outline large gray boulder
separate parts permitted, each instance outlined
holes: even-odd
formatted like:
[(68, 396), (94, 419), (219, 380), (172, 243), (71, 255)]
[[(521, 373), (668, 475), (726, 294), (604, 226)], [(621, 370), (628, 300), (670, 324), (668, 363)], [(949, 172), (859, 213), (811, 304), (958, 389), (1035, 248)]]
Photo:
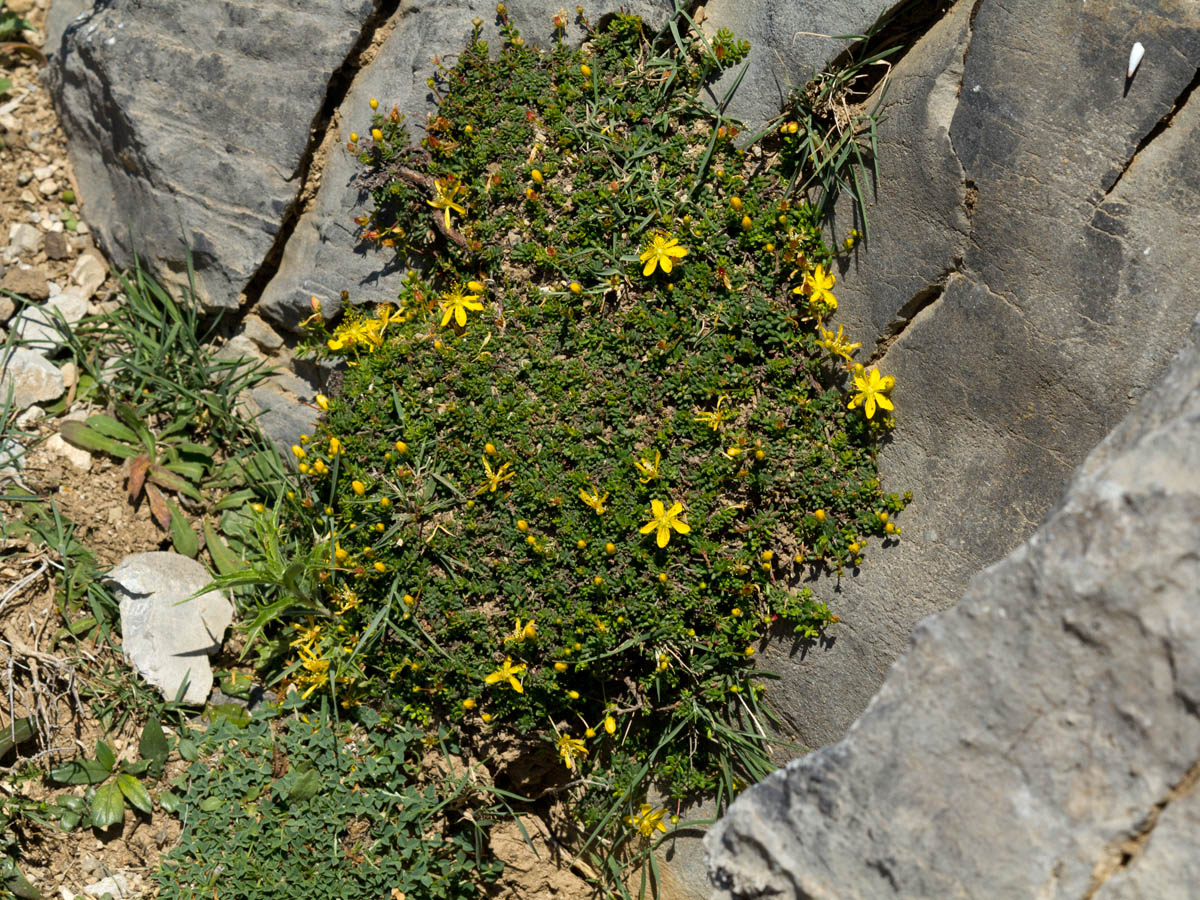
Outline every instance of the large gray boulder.
[(1086, 897), (1102, 899), (1194, 897), (1200, 873), (1195, 852), (1200, 806), (1200, 477), (1200, 318), (1166, 378), (1085, 462), (1060, 507), (1026, 544), (975, 578), (956, 608), (922, 621), (906, 654), (844, 740), (788, 765), (740, 797), (706, 838), (715, 898), (822, 898), (943, 897), (982, 898)]
[(174, 282), (186, 282), (186, 247), (193, 252), (200, 298), (209, 308), (236, 307), (239, 294), (263, 264), (297, 198), (311, 154), (310, 131), (318, 121), (332, 74), (347, 61), (373, 11), (373, 0), (342, 0), (317, 4), (280, 0), (249, 4), (220, 0), (111, 0), (55, 27), (65, 27), (49, 75), (87, 217), (110, 260), (128, 267), (135, 251), (154, 265), (159, 276)]
[[(782, 673), (774, 704), (799, 742), (813, 748), (837, 740), (866, 705), (919, 619), (950, 604), (973, 574), (1026, 539), (1058, 501), (1072, 470), (1159, 376), (1200, 306), (1200, 100), (1190, 94), (1200, 53), (1200, 5), (1171, 5), (1158, 12), (1055, 0), (959, 2), (896, 67), (889, 80), (880, 135), (880, 177), (869, 211), (871, 241), (838, 278), (838, 318), (896, 382), (897, 432), (879, 456), (885, 487), (914, 492), (898, 546), (871, 550), (857, 578), (825, 579), (813, 587), (842, 619), (825, 644), (809, 647), (779, 642), (764, 655), (764, 667)], [(1146, 56), (1130, 84), (1124, 78), (1131, 44), (1141, 39)], [(838, 206), (837, 230), (855, 225), (849, 202)]]

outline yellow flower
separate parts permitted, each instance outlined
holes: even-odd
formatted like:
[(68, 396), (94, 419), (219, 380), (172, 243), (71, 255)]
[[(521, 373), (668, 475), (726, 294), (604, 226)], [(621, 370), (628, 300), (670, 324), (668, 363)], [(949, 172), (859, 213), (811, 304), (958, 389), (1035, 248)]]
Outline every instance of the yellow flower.
[(659, 467), (661, 460), (661, 453), (656, 449), (653, 461), (646, 459), (635, 460), (634, 465), (641, 474), (640, 483), (645, 484), (659, 476)]
[(885, 410), (894, 410), (893, 402), (884, 395), (894, 387), (894, 378), (890, 376), (882, 377), (877, 368), (873, 368), (866, 373), (866, 378), (859, 375), (854, 375), (854, 383), (858, 393), (849, 401), (848, 408), (853, 409), (863, 405), (866, 417), (871, 420), (876, 410), (876, 406)]
[(718, 398), (716, 406), (712, 412), (700, 411), (696, 411), (693, 421), (708, 425), (714, 431), (718, 430), (721, 423), (729, 417), (729, 412), (721, 409), (723, 401), (726, 399), (726, 395), (722, 395)]
[(593, 485), (589, 485), (592, 492), (590, 495), (582, 488), (579, 489), (579, 494), (582, 501), (591, 508), (599, 515), (603, 515), (607, 508), (604, 503), (610, 493), (606, 492), (601, 496), (597, 488)]
[(577, 760), (586, 758), (589, 752), (582, 739), (573, 738), (568, 734), (562, 734), (557, 739), (556, 744), (560, 755), (566, 767), (575, 772)]
[(666, 824), (662, 821), (666, 813), (666, 808), (653, 809), (649, 804), (642, 804), (640, 811), (637, 815), (627, 819), (627, 823), (647, 838), (651, 837), (656, 829), (665, 834), (667, 830)]
[(482, 455), (481, 459), (485, 468), (486, 480), (484, 484), (477, 490), (477, 493), (489, 492), (494, 493), (503, 482), (512, 478), (514, 473), (508, 471), (510, 463), (506, 462), (493, 471), (486, 457)]
[(465, 294), (461, 285), (455, 285), (452, 291), (443, 294), (441, 301), (444, 311), (440, 324), (443, 328), (449, 323), (452, 317), (459, 327), (466, 327), (467, 311), (479, 311), (483, 309), (483, 304), (476, 302), (480, 298), (474, 294)]
[(668, 274), (673, 270), (674, 259), (683, 258), (689, 251), (684, 247), (679, 245), (678, 240), (664, 233), (660, 232), (655, 234), (645, 250), (640, 256), (640, 261), (644, 263), (643, 275), (648, 277), (653, 274), (656, 268), (660, 268), (664, 273)]
[(303, 459), (307, 455), (305, 450), (298, 444), (293, 444), (290, 450), (297, 459)]
[(324, 411), (329, 411), (329, 405), (328, 398), (322, 394), (317, 394), (315, 398), (316, 404)]
[(837, 302), (830, 290), (834, 286), (835, 276), (831, 273), (826, 273), (822, 265), (818, 264), (812, 271), (806, 274), (804, 284), (794, 289), (793, 293), (800, 294), (808, 292), (810, 307), (820, 311), (831, 312), (837, 308)]
[(384, 136), (381, 130), (377, 128), (372, 128), (371, 133), (372, 139), (377, 142), (382, 142)]
[(434, 183), (435, 191), (434, 199), (426, 203), (432, 207), (443, 211), (446, 229), (451, 228), (451, 209), (462, 215), (466, 214), (466, 209), (456, 202), (455, 198), (466, 189), (453, 177), (444, 179), (435, 179)]
[(663, 548), (667, 546), (673, 529), (681, 534), (689, 534), (690, 526), (678, 518), (683, 512), (682, 504), (677, 502), (667, 510), (660, 500), (654, 499), (651, 503), (651, 520), (640, 529), (640, 534), (647, 534), (653, 531), (657, 532), (656, 538), (658, 547)]
[(818, 330), (822, 336), (822, 340), (817, 341), (818, 346), (825, 348), (832, 355), (840, 357), (849, 362), (855, 351), (861, 347), (861, 342), (851, 343), (844, 334), (842, 325), (839, 325), (836, 335), (831, 331), (825, 329), (819, 325)]
[(357, 479), (352, 481), (351, 486), (353, 491), (356, 495), (361, 496), (365, 493), (366, 488), (364, 483)]
[(523, 627), (519, 616), (515, 621), (515, 628), (511, 635), (504, 638), (504, 643), (521, 643), (527, 640), (532, 640), (537, 638), (537, 632), (535, 621), (531, 618)]
[(371, 97), (369, 100), (369, 105), (372, 110), (377, 110), (379, 104), (377, 98)]
[(614, 734), (616, 729), (616, 719), (611, 715), (607, 715), (604, 720), (604, 727), (606, 732), (610, 735)]
[(506, 657), (504, 663), (501, 668), (485, 677), (485, 684), (491, 685), (507, 681), (511, 688), (518, 693), (523, 693), (523, 684), (515, 677), (527, 669), (524, 664), (513, 665), (510, 657)]

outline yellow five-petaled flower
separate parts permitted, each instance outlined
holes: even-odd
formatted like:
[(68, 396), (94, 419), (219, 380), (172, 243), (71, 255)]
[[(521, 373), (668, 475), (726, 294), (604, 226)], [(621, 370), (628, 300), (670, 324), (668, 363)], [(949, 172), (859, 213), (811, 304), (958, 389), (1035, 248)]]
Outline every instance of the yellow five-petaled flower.
[(484, 680), (487, 685), (491, 685), (507, 681), (511, 688), (518, 693), (523, 693), (523, 684), (515, 677), (526, 670), (525, 664), (518, 664), (514, 666), (510, 657), (506, 657), (502, 666), (496, 671), (486, 676)]
[(564, 764), (569, 770), (574, 771), (576, 767), (576, 760), (586, 758), (588, 752), (583, 739), (573, 738), (568, 734), (564, 733), (557, 738), (556, 744)]
[(590, 495), (582, 488), (579, 489), (579, 494), (582, 501), (591, 508), (599, 515), (603, 515), (607, 508), (604, 503), (609, 495), (606, 491), (602, 496), (594, 485), (589, 485), (591, 489)]
[(515, 621), (515, 627), (512, 634), (504, 638), (504, 643), (521, 643), (527, 640), (532, 640), (537, 638), (537, 628), (533, 619), (528, 620), (523, 627), (519, 616)]
[(657, 546), (662, 549), (667, 546), (671, 536), (672, 529), (681, 534), (689, 534), (690, 526), (679, 518), (683, 511), (682, 503), (675, 502), (668, 510), (660, 500), (654, 499), (651, 503), (651, 520), (640, 529), (640, 534), (647, 534), (653, 531), (657, 532), (656, 536)]
[(492, 493), (496, 492), (501, 483), (512, 478), (514, 473), (508, 471), (510, 463), (506, 462), (499, 466), (497, 470), (493, 471), (486, 457), (486, 456), (481, 457), (485, 469), (486, 477), (485, 484), (476, 493), (482, 493), (486, 491)]
[(729, 415), (727, 411), (723, 411), (721, 407), (727, 396), (721, 395), (718, 399), (714, 410), (710, 412), (697, 410), (695, 415), (693, 421), (708, 425), (716, 432), (721, 424)]
[(645, 837), (650, 838), (656, 829), (664, 834), (668, 831), (663, 819), (666, 813), (666, 808), (653, 809), (649, 804), (642, 804), (640, 811), (636, 816), (627, 818), (627, 823), (631, 825)]
[(443, 294), (441, 302), (444, 312), (440, 324), (444, 328), (452, 318), (460, 328), (466, 325), (468, 311), (481, 311), (484, 305), (478, 302), (479, 296), (475, 294), (466, 294), (462, 285), (456, 284), (452, 290)]
[(462, 215), (466, 214), (466, 209), (455, 201), (456, 196), (465, 190), (455, 177), (445, 179), (435, 179), (434, 183), (435, 193), (434, 199), (426, 203), (432, 207), (443, 211), (446, 229), (451, 228), (451, 209)]
[(804, 284), (794, 289), (793, 293), (802, 294), (807, 290), (810, 306), (820, 311), (831, 312), (837, 308), (837, 300), (831, 292), (836, 277), (831, 272), (827, 274), (822, 265), (818, 264), (812, 271), (806, 274)]
[(872, 368), (864, 377), (860, 375), (854, 375), (854, 383), (858, 393), (849, 401), (848, 408), (853, 409), (863, 405), (866, 417), (871, 420), (876, 410), (876, 406), (882, 409), (889, 410), (894, 409), (893, 402), (884, 395), (894, 387), (895, 379), (891, 376), (881, 376), (877, 368)]
[(640, 483), (645, 484), (659, 476), (659, 468), (661, 461), (661, 451), (655, 450), (653, 461), (646, 459), (639, 459), (634, 461), (635, 466), (641, 475)]
[(818, 345), (823, 347), (833, 355), (841, 357), (849, 363), (855, 351), (861, 347), (861, 342), (850, 342), (848, 336), (844, 335), (843, 325), (839, 325), (836, 334), (818, 325), (819, 330), (822, 336), (822, 340), (816, 341)]
[(640, 256), (641, 262), (645, 263), (643, 275), (648, 277), (653, 274), (656, 268), (660, 268), (664, 273), (668, 274), (673, 270), (674, 260), (687, 256), (688, 250), (684, 247), (679, 245), (678, 239), (660, 232), (654, 235), (644, 252)]

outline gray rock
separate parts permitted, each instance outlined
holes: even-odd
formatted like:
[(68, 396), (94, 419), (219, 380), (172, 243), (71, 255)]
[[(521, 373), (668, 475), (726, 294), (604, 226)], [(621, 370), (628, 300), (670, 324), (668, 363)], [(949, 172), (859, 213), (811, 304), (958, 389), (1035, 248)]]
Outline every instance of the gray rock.
[(313, 435), (320, 413), (313, 403), (314, 393), (306, 383), (300, 382), (305, 386), (300, 391), (283, 390), (270, 385), (259, 387), (244, 393), (240, 399), (242, 407), (248, 416), (256, 419), (259, 426), (285, 460), (292, 460), (290, 446), (299, 443), (300, 434)]
[(41, 306), (28, 306), (15, 318), (12, 328), (15, 335), (29, 348), (49, 358), (64, 345), (64, 338), (60, 330), (64, 325), (71, 325), (82, 319), (88, 312), (88, 300), (75, 290), (55, 294)]
[(246, 316), (242, 322), (243, 334), (264, 351), (274, 351), (283, 346), (284, 340), (280, 335), (258, 316), (252, 314)]
[(183, 701), (192, 705), (204, 704), (212, 688), (214, 678), (207, 658), (219, 650), (225, 631), (232, 624), (233, 606), (221, 592), (211, 590), (193, 598), (212, 578), (200, 563), (176, 553), (148, 552), (127, 556), (106, 576), (119, 600), (124, 654), (140, 675), (159, 689), (165, 699), (173, 701), (186, 681)]
[(757, 131), (769, 120), (779, 115), (794, 87), (802, 87), (853, 43), (834, 36), (862, 35), (897, 4), (892, 0), (799, 0), (752, 2), (745, 0), (711, 0), (704, 7), (703, 30), (712, 37), (722, 28), (730, 29), (737, 38), (751, 43), (751, 53), (746, 61), (725, 74), (711, 89), (712, 100), (724, 100), (743, 67), (747, 68), (739, 87), (726, 109), (727, 114), (744, 122), (753, 131)]
[(14, 301), (5, 295), (0, 295), (0, 323), (5, 323), (12, 317), (16, 309), (16, 305)]
[(41, 244), (41, 235), (38, 229), (26, 223), (14, 223), (9, 227), (8, 248), (18, 256), (35, 254)]
[(331, 75), (346, 59), (373, 10), (371, 0), (339, 0), (333, 3), (299, 4), (278, 0), (254, 4), (161, 0), (152, 4), (117, 0), (99, 5), (67, 27), (51, 66), (50, 81), (88, 221), (115, 265), (130, 266), (134, 247), (167, 282), (186, 283), (185, 244), (192, 249), (200, 300), (210, 308), (235, 308), (238, 294), (261, 265), (297, 195), (308, 149), (310, 128), (319, 115)]
[[(971, 575), (1017, 547), (1052, 510), (1074, 468), (1159, 376), (1200, 306), (1200, 259), (1185, 236), (1200, 235), (1200, 97), (1188, 94), (1200, 48), (1200, 6), (1177, 6), (1155, 19), (1155, 44), (1124, 97), (1124, 74), (1131, 38), (1144, 22), (1133, 8), (1111, 13), (1061, 0), (1016, 0), (1010, 3), (960, 3), (892, 71), (880, 134), (880, 180), (870, 208), (871, 242), (838, 277), (838, 317), (885, 373), (896, 376), (897, 431), (878, 459), (886, 488), (913, 491), (915, 500), (899, 520), (905, 534), (897, 547), (870, 550), (858, 577), (821, 580), (812, 587), (842, 619), (826, 643), (810, 647), (777, 642), (762, 656), (764, 667), (784, 675), (774, 693), (788, 730), (802, 745), (816, 747), (839, 739), (878, 687), (916, 621), (960, 595)], [(837, 207), (836, 233), (855, 224), (847, 202)]]
[(104, 282), (107, 276), (107, 267), (103, 260), (93, 251), (82, 254), (78, 259), (72, 269), (71, 279), (83, 292), (86, 299), (90, 299)]
[(66, 235), (59, 231), (53, 231), (46, 234), (44, 238), (44, 247), (46, 255), (49, 259), (59, 261), (68, 259), (70, 255), (70, 246)]
[(977, 575), (956, 608), (922, 621), (907, 652), (844, 740), (788, 765), (737, 799), (706, 839), (716, 897), (954, 897), (1023, 898), (1042, 897), (1152, 898), (1193, 896), (1199, 872), (1195, 850), (1200, 730), (1200, 478), (1200, 319), (1164, 381), (1082, 466), (1061, 505), (1032, 538), (1001, 562)]
[[(342, 135), (327, 159), (318, 191), (284, 247), (279, 269), (266, 287), (257, 306), (262, 316), (285, 332), (296, 333), (298, 323), (311, 314), (310, 296), (321, 298), (327, 315), (337, 311), (341, 290), (348, 290), (354, 303), (395, 301), (403, 273), (390, 254), (359, 245), (352, 222), (369, 198), (355, 182), (360, 164), (343, 149), (351, 131), (361, 131), (369, 117), (368, 98), (377, 97), (384, 108), (398, 107), (405, 116), (414, 137), (435, 105), (425, 83), (432, 70), (431, 57), (458, 53), (470, 38), (473, 18), (484, 19), (480, 37), (496, 48), (500, 40), (495, 24), (495, 3), (490, 0), (460, 0), (401, 9), (395, 16), (395, 26), (371, 64), (360, 72), (343, 102)], [(549, 21), (561, 4), (538, 0), (519, 0), (507, 4), (510, 19), (530, 44), (549, 39), (552, 28)], [(593, 22), (620, 8), (628, 8), (656, 27), (664, 23), (673, 6), (671, 0), (638, 0), (631, 2), (604, 1), (585, 4), (585, 11)], [(578, 27), (567, 31), (567, 39), (578, 39)]]
[(37, 301), (45, 300), (49, 295), (49, 282), (43, 269), (31, 267), (20, 266), (8, 269), (0, 283), (0, 289), (22, 296), (30, 300)]
[(0, 407), (9, 402), (10, 393), (14, 410), (22, 410), (36, 403), (44, 403), (58, 398), (64, 391), (62, 376), (55, 366), (36, 351), (19, 347), (0, 349)]

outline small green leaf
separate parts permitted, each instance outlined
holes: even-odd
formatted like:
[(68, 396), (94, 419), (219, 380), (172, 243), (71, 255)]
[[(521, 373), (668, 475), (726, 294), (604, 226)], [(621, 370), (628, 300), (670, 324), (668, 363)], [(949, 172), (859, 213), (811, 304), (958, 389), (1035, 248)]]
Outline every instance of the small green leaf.
[(167, 759), (169, 752), (169, 747), (160, 722), (156, 717), (151, 717), (146, 721), (138, 746), (139, 754), (146, 760), (150, 761), (152, 773), (155, 778), (160, 773)]
[(116, 757), (113, 751), (105, 742), (98, 740), (96, 746), (96, 759), (107, 771), (112, 772), (116, 765)]
[(150, 769), (151, 760), (143, 759), (133, 763), (122, 762), (121, 767), (122, 771), (131, 775), (138, 776), (145, 774)]
[(104, 781), (111, 775), (111, 771), (96, 761), (87, 759), (75, 760), (51, 770), (49, 774), (50, 779), (60, 784), (80, 785), (85, 784), (98, 784)]
[(56, 805), (65, 810), (81, 814), (87, 812), (87, 804), (83, 799), (72, 795), (61, 795), (54, 800)]
[(120, 791), (132, 806), (144, 813), (151, 814), (153, 809), (153, 802), (149, 793), (138, 779), (127, 773), (117, 775), (116, 782)]
[(198, 538), (174, 501), (167, 500), (170, 518), (170, 533), (173, 546), (177, 552), (190, 558), (195, 558), (199, 551)]
[(200, 802), (199, 807), (203, 812), (213, 812), (226, 803), (225, 799), (219, 796), (210, 796)]
[(33, 722), (30, 717), (23, 717), (10, 724), (0, 726), (0, 758), (2, 758), (16, 746), (32, 738), (34, 733)]
[(254, 491), (250, 489), (243, 489), (227, 495), (212, 506), (212, 511), (221, 511), (231, 509), (237, 509), (253, 499), (255, 495)]
[(99, 434), (134, 445), (138, 443), (137, 435), (115, 418), (102, 414), (89, 417), (86, 421), (87, 426)]
[(315, 770), (310, 769), (298, 777), (287, 794), (286, 801), (289, 804), (306, 801), (314, 796), (321, 790), (322, 780)]
[(232, 552), (209, 523), (205, 522), (203, 526), (207, 549), (217, 571), (220, 575), (227, 575), (245, 568), (245, 563)]
[(115, 780), (98, 788), (92, 801), (91, 816), (91, 823), (94, 828), (103, 829), (122, 821), (125, 807), (122, 792)]
[(82, 814), (70, 810), (64, 812), (59, 816), (60, 829), (63, 831), (70, 831), (77, 827), (82, 820)]
[(238, 728), (245, 728), (251, 721), (250, 713), (244, 706), (234, 703), (226, 703), (224, 704), (211, 704), (206, 707), (206, 712), (214, 722), (219, 718), (224, 718)]
[(178, 752), (185, 761), (194, 762), (198, 757), (198, 750), (196, 744), (193, 740), (186, 738), (180, 738), (177, 745)]
[(60, 433), (65, 440), (76, 446), (86, 450), (104, 452), (123, 459), (128, 459), (138, 455), (139, 451), (134, 448), (93, 431), (84, 423), (72, 421), (66, 421), (60, 427)]
[(158, 800), (159, 806), (166, 812), (170, 814), (176, 813), (181, 804), (181, 799), (177, 794), (172, 791), (160, 793)]

